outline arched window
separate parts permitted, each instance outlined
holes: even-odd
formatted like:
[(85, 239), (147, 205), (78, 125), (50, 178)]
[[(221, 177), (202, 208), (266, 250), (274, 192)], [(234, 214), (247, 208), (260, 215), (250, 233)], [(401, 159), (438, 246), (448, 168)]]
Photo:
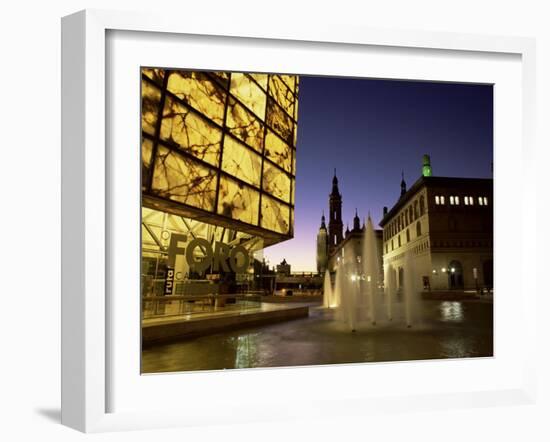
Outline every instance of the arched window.
[(418, 201), (415, 201), (414, 204), (414, 216), (416, 220), (418, 217), (418, 212), (419, 214), (418, 207)]
[(406, 231), (406, 236), (407, 242), (410, 242), (410, 233), (408, 227)]
[(401, 237), (402, 236), (398, 235), (398, 247), (401, 247)]
[(409, 206), (409, 223), (412, 223), (413, 219), (413, 208), (412, 206), (413, 205)]
[(419, 220), (416, 224), (416, 233), (417, 237), (420, 236), (421, 236), (422, 232), (421, 226), (421, 222)]
[(423, 216), (425, 212), (425, 203), (424, 198), (422, 195), (420, 198), (420, 215)]

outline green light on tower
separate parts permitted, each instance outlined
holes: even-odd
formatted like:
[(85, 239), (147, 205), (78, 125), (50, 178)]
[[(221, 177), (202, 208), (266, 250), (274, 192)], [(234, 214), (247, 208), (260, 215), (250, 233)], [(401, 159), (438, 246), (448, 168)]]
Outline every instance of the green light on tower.
[(427, 177), (432, 176), (432, 171), (430, 159), (430, 156), (426, 154), (423, 155), (423, 160), (422, 173), (424, 177)]

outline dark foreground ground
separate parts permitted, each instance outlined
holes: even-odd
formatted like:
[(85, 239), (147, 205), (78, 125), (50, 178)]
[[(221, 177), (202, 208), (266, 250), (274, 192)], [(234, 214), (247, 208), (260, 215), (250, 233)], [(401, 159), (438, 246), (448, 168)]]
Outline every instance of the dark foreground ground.
[(415, 313), (417, 318), (412, 328), (406, 329), (401, 305), (394, 306), (394, 320), (390, 323), (380, 319), (376, 326), (361, 324), (353, 334), (344, 324), (334, 320), (334, 312), (313, 308), (307, 318), (219, 333), (145, 348), (142, 354), (142, 373), (148, 373), (263, 367), (298, 366), (342, 363), (396, 361), (449, 358), (486, 357), (493, 355), (493, 303), (477, 301), (423, 301)]

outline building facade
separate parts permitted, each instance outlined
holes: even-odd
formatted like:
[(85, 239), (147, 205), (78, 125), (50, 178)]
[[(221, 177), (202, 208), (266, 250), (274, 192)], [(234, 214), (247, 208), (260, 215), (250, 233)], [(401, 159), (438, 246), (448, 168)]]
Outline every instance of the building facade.
[(394, 278), (398, 288), (402, 288), (407, 257), (409, 258), (414, 276), (415, 286), (422, 290), (442, 290), (492, 288), (493, 282), (493, 179), (485, 179), (442, 177), (433, 177), (429, 157), (425, 156), (423, 160), (423, 175), (407, 190), (403, 179), (401, 185), (401, 194), (397, 202), (388, 212), (386, 207), (380, 225), (383, 229), (383, 259), (386, 284), (390, 277)]
[(262, 261), (262, 248), (293, 237), (294, 200), (299, 80), (297, 76), (222, 72), (205, 72), (143, 68), (141, 73), (142, 85), (142, 296), (159, 296), (177, 294), (226, 293), (247, 289), (255, 281), (254, 263)]

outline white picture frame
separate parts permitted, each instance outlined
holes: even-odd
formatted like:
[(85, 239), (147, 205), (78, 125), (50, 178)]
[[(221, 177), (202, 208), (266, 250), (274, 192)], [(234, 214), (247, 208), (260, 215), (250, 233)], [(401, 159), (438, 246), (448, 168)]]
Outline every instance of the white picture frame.
[[(521, 220), (535, 218), (534, 177), (526, 173), (534, 162), (535, 44), (533, 39), (459, 34), (350, 28), (343, 26), (304, 26), (298, 30), (272, 25), (247, 23), (240, 26), (219, 20), (181, 22), (175, 17), (138, 13), (86, 10), (63, 18), (62, 25), (62, 357), (62, 423), (85, 432), (207, 424), (212, 418), (224, 421), (223, 410), (205, 415), (206, 405), (197, 406), (195, 411), (153, 407), (149, 410), (115, 410), (109, 402), (109, 394), (113, 387), (110, 376), (114, 359), (108, 329), (118, 317), (111, 311), (108, 297), (110, 260), (109, 247), (114, 230), (110, 229), (112, 203), (109, 181), (117, 166), (111, 164), (107, 144), (106, 120), (110, 117), (107, 96), (109, 89), (106, 74), (109, 54), (107, 40), (108, 32), (144, 32), (167, 36), (212, 36), (241, 39), (269, 39), (271, 45), (304, 43), (337, 44), (343, 51), (347, 47), (374, 47), (381, 51), (399, 48), (405, 50), (424, 49), (442, 53), (472, 53), (481, 58), (490, 54), (506, 54), (521, 57), (521, 121), (515, 122), (521, 129), (521, 151), (523, 166), (523, 185), (515, 193), (522, 201)], [(533, 253), (534, 244), (527, 231), (523, 231), (518, 251), (521, 255), (517, 285), (521, 290), (520, 306), (525, 315), (520, 318), (525, 347), (521, 357), (521, 376), (498, 388), (463, 390), (459, 392), (432, 391), (426, 394), (369, 396), (360, 392), (355, 396), (333, 393), (326, 398), (314, 397), (308, 400), (310, 405), (307, 411), (295, 409), (291, 406), (281, 407), (279, 401), (260, 410), (252, 400), (257, 391), (237, 399), (236, 413), (226, 422), (283, 419), (297, 415), (320, 416), (339, 414), (367, 414), (376, 410), (392, 412), (408, 409), (433, 409), (510, 404), (533, 403), (536, 394), (534, 344), (535, 324), (525, 318), (536, 314), (535, 281), (527, 276), (527, 256)], [(231, 390), (221, 391), (225, 373), (203, 373), (192, 378), (195, 383), (212, 382), (220, 388), (221, 402), (231, 399)], [(231, 375), (252, 382), (265, 382), (265, 371), (245, 371)], [(291, 371), (269, 370), (297, 378), (305, 369), (296, 368)], [(352, 376), (359, 376), (365, 365), (351, 367)], [(177, 376), (165, 376), (164, 384), (176, 381)], [(422, 363), (409, 363), (408, 370), (422, 367)], [(330, 367), (331, 373), (344, 367)]]

